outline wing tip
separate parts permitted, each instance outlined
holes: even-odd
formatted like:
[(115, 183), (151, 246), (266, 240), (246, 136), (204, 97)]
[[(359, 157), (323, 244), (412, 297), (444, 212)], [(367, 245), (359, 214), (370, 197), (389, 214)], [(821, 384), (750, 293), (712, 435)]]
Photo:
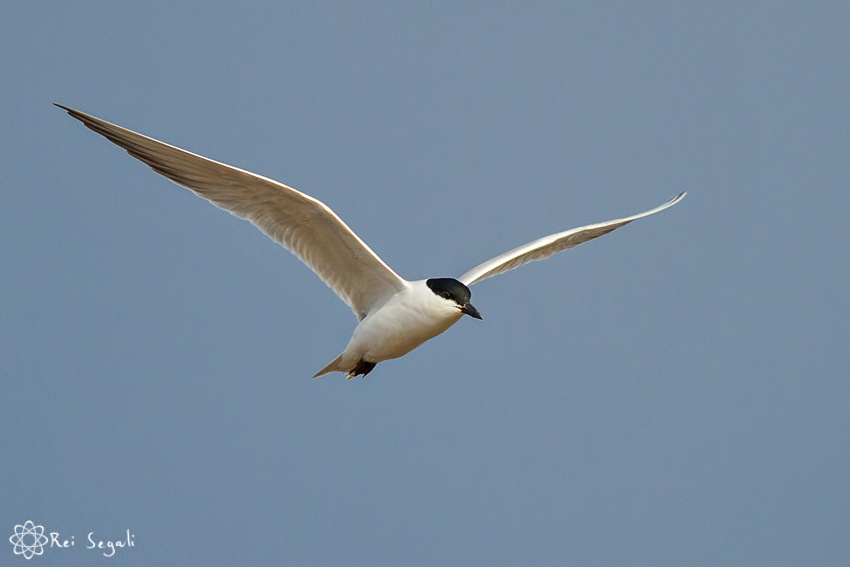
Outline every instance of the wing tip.
[(671, 207), (681, 201), (687, 195), (687, 191), (683, 191), (678, 194), (674, 197), (668, 201), (661, 205), (656, 208), (636, 216), (634, 220), (641, 217), (651, 215)]
[(90, 123), (92, 118), (94, 118), (82, 112), (66, 106), (56, 103), (52, 104), (64, 111), (70, 116), (86, 124)]

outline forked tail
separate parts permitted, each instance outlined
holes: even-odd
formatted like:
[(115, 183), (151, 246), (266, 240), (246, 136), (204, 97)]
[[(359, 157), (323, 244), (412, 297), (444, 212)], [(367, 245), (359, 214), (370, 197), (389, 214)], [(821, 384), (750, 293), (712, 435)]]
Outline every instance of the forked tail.
[(313, 379), (335, 371), (345, 372), (345, 370), (340, 367), (341, 360), (343, 355), (341, 354), (325, 367), (313, 376)]

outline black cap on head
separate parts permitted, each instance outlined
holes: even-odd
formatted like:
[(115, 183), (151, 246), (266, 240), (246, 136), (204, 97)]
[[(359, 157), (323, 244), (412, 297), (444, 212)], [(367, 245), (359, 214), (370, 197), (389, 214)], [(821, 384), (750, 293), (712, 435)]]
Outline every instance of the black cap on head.
[(434, 278), (426, 280), (426, 285), (436, 294), (447, 299), (454, 301), (460, 305), (464, 305), (470, 301), (471, 293), (467, 287), (457, 280), (450, 278)]
[(432, 292), (446, 299), (454, 302), (460, 307), (462, 312), (478, 319), (482, 318), (479, 312), (469, 303), (471, 294), (467, 286), (455, 279), (451, 278), (433, 278), (426, 280), (426, 284)]

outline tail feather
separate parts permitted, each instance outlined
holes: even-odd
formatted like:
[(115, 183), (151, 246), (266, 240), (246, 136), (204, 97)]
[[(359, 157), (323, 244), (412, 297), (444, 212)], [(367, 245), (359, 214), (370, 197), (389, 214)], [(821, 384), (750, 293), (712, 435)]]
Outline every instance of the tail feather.
[(345, 372), (345, 370), (340, 367), (341, 360), (343, 355), (341, 354), (325, 367), (313, 376), (313, 379), (335, 371)]

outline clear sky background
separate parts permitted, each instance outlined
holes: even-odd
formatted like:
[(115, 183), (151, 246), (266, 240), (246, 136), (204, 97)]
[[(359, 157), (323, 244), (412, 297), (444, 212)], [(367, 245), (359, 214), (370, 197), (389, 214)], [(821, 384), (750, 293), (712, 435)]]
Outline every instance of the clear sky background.
[[(25, 564), (6, 540), (26, 519), (75, 539), (75, 549), (48, 548), (32, 565), (104, 564), (85, 538), (120, 539), (129, 528), (136, 546), (111, 559), (115, 565), (846, 565), (850, 554), (850, 298), (850, 190), (850, 8), (846, 2), (647, 3), (323, 2), (7, 3), (0, 19), (0, 444), (0, 565)], [(341, 374), (309, 379), (344, 348), (356, 323), (349, 309), (298, 260), (252, 227), (162, 178), (51, 105), (56, 101), (201, 154), (280, 180), (327, 203), (397, 272), (408, 279), (459, 275), (476, 264), (544, 234), (644, 211), (687, 189), (682, 204), (570, 251), (473, 286), (473, 301), (485, 320), (467, 319), (402, 359), (381, 363), (369, 376), (346, 382)]]

